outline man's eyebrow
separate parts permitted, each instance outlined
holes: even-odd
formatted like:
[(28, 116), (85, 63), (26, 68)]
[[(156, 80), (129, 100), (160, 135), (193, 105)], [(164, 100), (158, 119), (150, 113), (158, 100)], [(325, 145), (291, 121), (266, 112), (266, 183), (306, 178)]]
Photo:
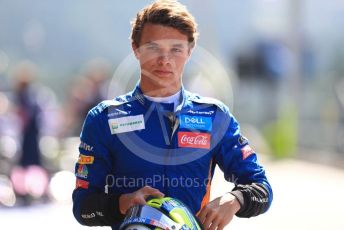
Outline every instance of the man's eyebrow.
[(157, 43), (153, 41), (148, 41), (148, 42), (144, 44), (146, 45), (153, 45), (158, 46), (158, 43)]
[(179, 43), (171, 45), (176, 48), (184, 48), (185, 46), (185, 44)]
[[(171, 47), (176, 48), (185, 48), (185, 44), (181, 43), (175, 43), (171, 45), (173, 46)], [(149, 41), (147, 42), (143, 45), (154, 46), (159, 46), (159, 43), (153, 41)]]

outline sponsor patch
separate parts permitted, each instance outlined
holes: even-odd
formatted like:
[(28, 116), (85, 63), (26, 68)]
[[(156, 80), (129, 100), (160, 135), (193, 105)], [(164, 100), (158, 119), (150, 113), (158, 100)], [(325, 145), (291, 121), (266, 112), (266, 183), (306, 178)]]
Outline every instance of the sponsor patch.
[(254, 153), (254, 152), (250, 146), (248, 145), (244, 146), (241, 150), (243, 159), (244, 160), (248, 157), (253, 153)]
[(111, 112), (106, 116), (110, 117), (108, 118), (117, 116), (122, 115), (128, 115), (132, 112), (130, 111), (124, 111), (117, 109), (115, 111)]
[(215, 112), (213, 111), (198, 111), (188, 110), (187, 113), (193, 114), (197, 114), (201, 115), (205, 114), (206, 115), (211, 115)]
[(111, 132), (111, 134), (115, 134), (128, 132), (145, 129), (145, 127), (144, 118), (142, 114), (141, 115), (133, 116), (129, 116), (113, 119), (109, 119), (108, 121)]
[(102, 212), (96, 211), (95, 213), (83, 214), (81, 214), (81, 217), (84, 219), (91, 219), (96, 217), (97, 216), (102, 216), (103, 218), (104, 214)]
[(78, 177), (86, 179), (88, 175), (88, 169), (86, 165), (80, 164), (79, 164), (76, 175)]
[(81, 142), (79, 146), (80, 149), (83, 149), (87, 151), (93, 151), (93, 146), (91, 146), (85, 143), (86, 142)]
[(207, 133), (203, 133), (185, 132), (178, 132), (178, 146), (181, 147), (197, 148), (210, 149), (210, 141), (211, 135)]
[(88, 156), (81, 154), (80, 153), (79, 158), (77, 163), (84, 165), (87, 164), (93, 164), (94, 160), (94, 157), (92, 156)]
[(240, 145), (244, 145), (248, 143), (248, 139), (245, 137), (241, 135), (240, 136), (238, 139), (238, 141)]
[(80, 216), (84, 219), (90, 219), (95, 218), (96, 214), (95, 216), (95, 213), (91, 213), (89, 214), (83, 214)]
[(208, 131), (211, 131), (212, 129), (212, 121), (211, 117), (197, 116), (180, 115), (180, 126), (181, 128), (192, 129)]
[(89, 182), (86, 181), (81, 179), (77, 179), (76, 182), (76, 188), (81, 188), (88, 189), (89, 185)]

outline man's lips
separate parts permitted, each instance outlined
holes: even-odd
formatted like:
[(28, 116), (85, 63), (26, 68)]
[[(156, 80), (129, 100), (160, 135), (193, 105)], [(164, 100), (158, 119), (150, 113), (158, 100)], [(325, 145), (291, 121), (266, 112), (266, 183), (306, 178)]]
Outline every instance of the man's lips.
[(154, 70), (153, 72), (158, 75), (168, 75), (174, 73), (172, 71), (164, 70)]

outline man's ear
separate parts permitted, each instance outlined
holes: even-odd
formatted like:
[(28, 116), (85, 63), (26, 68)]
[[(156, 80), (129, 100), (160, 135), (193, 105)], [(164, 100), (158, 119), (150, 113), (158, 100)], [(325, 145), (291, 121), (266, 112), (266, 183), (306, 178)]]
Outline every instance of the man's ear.
[(134, 53), (136, 58), (139, 59), (140, 57), (139, 47), (133, 42), (130, 44), (132, 45), (132, 49)]
[(188, 57), (187, 59), (190, 59), (191, 55), (192, 55), (193, 47), (189, 47), (188, 50), (188, 55), (187, 53)]

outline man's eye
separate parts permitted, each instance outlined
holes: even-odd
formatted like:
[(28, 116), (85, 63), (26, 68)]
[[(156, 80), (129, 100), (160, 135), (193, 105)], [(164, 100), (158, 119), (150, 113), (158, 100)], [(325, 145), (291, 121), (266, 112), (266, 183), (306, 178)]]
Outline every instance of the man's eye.
[(178, 48), (174, 48), (173, 47), (172, 52), (179, 53), (177, 52), (182, 52), (182, 50)]
[(158, 49), (158, 47), (154, 46), (148, 46), (147, 49), (153, 51), (157, 51)]

